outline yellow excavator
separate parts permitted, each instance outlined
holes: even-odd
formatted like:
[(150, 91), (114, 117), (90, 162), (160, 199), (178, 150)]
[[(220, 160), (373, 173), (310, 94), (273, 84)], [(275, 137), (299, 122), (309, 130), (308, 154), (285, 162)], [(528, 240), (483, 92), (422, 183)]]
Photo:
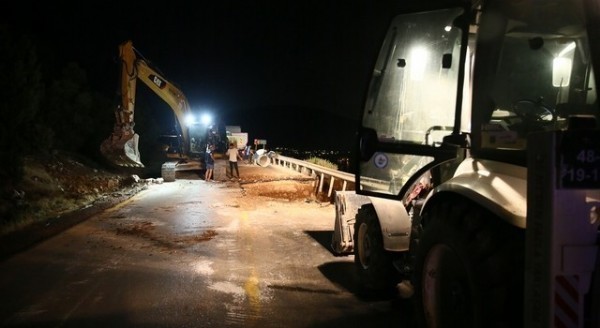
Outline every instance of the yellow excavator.
[(152, 68), (133, 46), (132, 41), (127, 41), (119, 45), (119, 55), (121, 68), (120, 81), (120, 102), (115, 111), (116, 120), (112, 134), (102, 142), (100, 149), (101, 153), (111, 164), (125, 168), (144, 168), (138, 147), (139, 135), (134, 132), (134, 118), (137, 80), (141, 81), (170, 106), (176, 117), (180, 130), (180, 148), (177, 152), (180, 160), (178, 164), (187, 164), (181, 166), (187, 169), (197, 169), (208, 144), (219, 145), (220, 137), (216, 128), (208, 123), (197, 120), (188, 121), (192, 114), (189, 103), (183, 92)]

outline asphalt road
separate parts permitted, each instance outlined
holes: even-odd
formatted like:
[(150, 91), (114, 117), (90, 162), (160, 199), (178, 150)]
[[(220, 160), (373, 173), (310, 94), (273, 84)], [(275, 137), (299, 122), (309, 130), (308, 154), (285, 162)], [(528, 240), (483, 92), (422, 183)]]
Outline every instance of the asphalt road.
[[(251, 195), (239, 181), (205, 182), (192, 175), (174, 182), (153, 185), (117, 206), (108, 209), (26, 250), (0, 261), (0, 324), (4, 327), (306, 327), (410, 327), (410, 305), (394, 298), (365, 299), (358, 296), (353, 267), (353, 257), (336, 257), (329, 249), (335, 211), (332, 204), (301, 200), (292, 201)], [(254, 184), (254, 191), (262, 187)]]

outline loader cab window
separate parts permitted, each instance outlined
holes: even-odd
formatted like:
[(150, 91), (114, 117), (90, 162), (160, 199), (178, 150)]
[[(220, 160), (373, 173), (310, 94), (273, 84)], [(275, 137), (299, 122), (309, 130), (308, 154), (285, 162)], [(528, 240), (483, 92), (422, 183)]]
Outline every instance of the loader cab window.
[[(586, 114), (598, 115), (596, 88), (584, 22), (579, 19), (584, 16), (565, 2), (557, 2), (551, 7), (539, 1), (538, 8), (532, 8), (525, 14), (512, 9), (508, 6), (495, 12), (494, 27), (482, 25), (482, 45), (492, 47), (496, 43), (500, 48), (500, 55), (496, 58), (482, 56), (477, 58), (479, 67), (495, 67), (492, 78), (484, 76), (484, 69), (477, 69), (475, 80), (488, 82), (474, 85), (475, 102), (474, 107), (486, 113), (481, 115), (475, 114), (473, 126), (478, 126), (481, 130), (474, 131), (482, 149), (506, 151), (524, 151), (527, 147), (527, 135), (534, 132), (566, 129), (569, 115)], [(550, 16), (549, 10), (561, 12), (562, 19), (550, 22), (543, 18), (546, 11), (546, 17)], [(481, 24), (486, 24), (487, 20), (483, 16)]]
[(372, 132), (370, 144), (375, 145), (375, 151), (359, 163), (362, 190), (397, 196), (401, 188), (416, 174), (420, 174), (436, 158), (427, 150), (441, 146), (443, 137), (452, 132), (455, 119), (461, 52), (466, 45), (462, 43), (463, 31), (455, 22), (464, 12), (463, 8), (446, 8), (439, 10), (398, 16), (392, 22), (373, 71), (362, 119), (362, 128)]

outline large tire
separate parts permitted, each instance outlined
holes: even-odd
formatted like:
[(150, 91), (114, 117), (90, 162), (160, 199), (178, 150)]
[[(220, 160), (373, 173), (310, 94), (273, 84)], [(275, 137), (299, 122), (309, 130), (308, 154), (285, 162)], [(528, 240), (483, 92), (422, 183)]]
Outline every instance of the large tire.
[(357, 211), (354, 232), (354, 261), (359, 281), (361, 293), (365, 295), (382, 295), (392, 293), (396, 284), (399, 282), (398, 273), (392, 264), (393, 258), (392, 254), (384, 249), (381, 228), (375, 210), (370, 206), (364, 206)]
[(523, 323), (524, 253), (524, 230), (511, 226), (483, 208), (466, 200), (454, 199), (440, 203), (423, 216), (424, 228), (417, 250), (414, 277), (416, 317), (417, 323), (423, 327), (521, 327)]

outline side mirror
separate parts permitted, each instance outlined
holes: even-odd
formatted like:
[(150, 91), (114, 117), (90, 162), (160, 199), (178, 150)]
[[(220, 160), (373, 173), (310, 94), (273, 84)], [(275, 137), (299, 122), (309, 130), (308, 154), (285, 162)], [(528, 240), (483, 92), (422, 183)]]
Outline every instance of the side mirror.
[(359, 135), (359, 153), (361, 161), (369, 161), (375, 152), (377, 148), (378, 139), (376, 131), (372, 129), (368, 128), (363, 128)]
[(452, 65), (452, 54), (447, 53), (449, 54), (444, 54), (442, 58), (442, 68), (446, 69), (450, 69)]

